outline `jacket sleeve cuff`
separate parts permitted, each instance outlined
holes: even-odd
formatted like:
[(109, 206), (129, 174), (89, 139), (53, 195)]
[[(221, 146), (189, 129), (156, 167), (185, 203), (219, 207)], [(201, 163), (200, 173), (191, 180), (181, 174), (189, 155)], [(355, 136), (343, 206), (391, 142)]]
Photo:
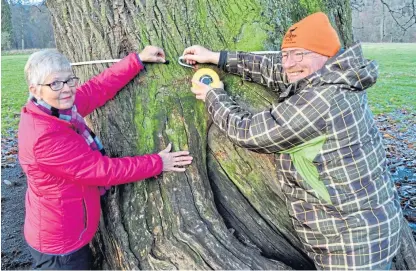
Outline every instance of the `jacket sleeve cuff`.
[(219, 61), (217, 67), (224, 71), (226, 70), (227, 58), (228, 52), (226, 51), (220, 51), (220, 56)]
[(208, 109), (209, 105), (213, 104), (218, 97), (219, 95), (223, 94), (227, 94), (224, 89), (218, 88), (212, 88), (207, 92), (205, 104)]
[(152, 154), (153, 157), (152, 157), (155, 162), (155, 174), (154, 176), (160, 175), (162, 173), (163, 169), (163, 161), (160, 155), (158, 154)]
[(146, 69), (143, 63), (140, 58), (138, 53), (134, 53), (136, 57), (139, 68), (139, 72), (138, 70), (139, 74), (142, 70), (146, 70)]

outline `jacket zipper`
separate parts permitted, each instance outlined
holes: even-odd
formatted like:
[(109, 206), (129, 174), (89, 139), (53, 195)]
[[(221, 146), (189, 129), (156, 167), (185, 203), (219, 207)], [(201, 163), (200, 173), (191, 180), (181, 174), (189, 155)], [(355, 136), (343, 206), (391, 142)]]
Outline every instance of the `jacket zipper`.
[(82, 203), (83, 201), (83, 206), (84, 222), (84, 229), (88, 228), (87, 227), (87, 213), (85, 200), (83, 197)]
[(79, 239), (80, 241), (82, 237), (87, 228), (87, 210), (86, 205), (84, 197), (82, 200), (83, 208), (83, 215), (84, 229), (81, 233)]

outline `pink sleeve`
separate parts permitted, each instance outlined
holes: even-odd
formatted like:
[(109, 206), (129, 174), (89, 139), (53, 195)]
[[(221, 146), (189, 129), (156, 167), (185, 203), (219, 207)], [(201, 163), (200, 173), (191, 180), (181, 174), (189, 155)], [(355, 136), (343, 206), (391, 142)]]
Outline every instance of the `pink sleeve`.
[(118, 158), (111, 158), (104, 156), (98, 151), (93, 151), (81, 136), (65, 131), (52, 131), (38, 139), (34, 147), (34, 153), (39, 169), (46, 173), (64, 178), (82, 185), (107, 186), (133, 182), (141, 180), (155, 176), (161, 173), (163, 168), (163, 162), (158, 154)]
[(145, 68), (139, 59), (137, 53), (131, 53), (120, 61), (108, 68), (79, 87), (77, 91), (75, 102), (79, 113), (83, 116), (87, 115), (97, 108), (105, 104), (109, 100), (113, 98), (119, 90), (120, 90), (138, 74)]

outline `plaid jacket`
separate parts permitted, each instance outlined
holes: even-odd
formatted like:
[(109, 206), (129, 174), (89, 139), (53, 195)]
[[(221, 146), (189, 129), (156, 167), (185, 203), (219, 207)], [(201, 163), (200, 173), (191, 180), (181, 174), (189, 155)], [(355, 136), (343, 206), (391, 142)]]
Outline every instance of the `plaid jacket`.
[(244, 79), (264, 85), (276, 91), (279, 99), (272, 107), (260, 113), (253, 114), (236, 104), (223, 89), (214, 89), (207, 92), (206, 106), (215, 123), (222, 129), (235, 144), (253, 151), (276, 154), (277, 172), (294, 227), (308, 254), (314, 261), (317, 268), (335, 270), (346, 269), (380, 269), (385, 267), (398, 251), (402, 215), (397, 193), (387, 171), (386, 158), (381, 136), (377, 129), (371, 113), (368, 107), (366, 90), (376, 82), (379, 68), (375, 62), (364, 59), (360, 44), (356, 44), (344, 52), (332, 57), (321, 70), (295, 83), (288, 84), (283, 74), (279, 56), (271, 57), (229, 51), (225, 71), (240, 75)]

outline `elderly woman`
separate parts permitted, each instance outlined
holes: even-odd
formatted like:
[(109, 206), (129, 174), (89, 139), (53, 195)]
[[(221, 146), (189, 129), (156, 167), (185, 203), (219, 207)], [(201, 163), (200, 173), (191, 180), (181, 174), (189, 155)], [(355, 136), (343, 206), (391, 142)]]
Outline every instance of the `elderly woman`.
[(111, 158), (106, 156), (102, 145), (97, 137), (86, 125), (83, 118), (115, 96), (125, 85), (144, 69), (143, 62), (165, 62), (163, 49), (148, 45), (140, 54), (132, 53), (83, 85), (78, 86), (78, 79), (74, 74), (66, 57), (54, 50), (45, 50), (32, 54), (24, 68), (30, 94), (29, 100), (22, 110), (18, 135), (20, 164), (27, 176), (28, 188), (26, 195), (26, 211), (24, 234), (34, 261), (34, 267), (38, 269), (90, 269), (91, 255), (88, 244), (92, 239), (97, 229), (100, 215), (100, 193), (102, 187), (133, 182), (156, 176), (163, 171), (186, 171), (181, 166), (190, 165), (192, 158), (187, 151), (170, 152), (171, 146), (157, 154), (118, 158)]

